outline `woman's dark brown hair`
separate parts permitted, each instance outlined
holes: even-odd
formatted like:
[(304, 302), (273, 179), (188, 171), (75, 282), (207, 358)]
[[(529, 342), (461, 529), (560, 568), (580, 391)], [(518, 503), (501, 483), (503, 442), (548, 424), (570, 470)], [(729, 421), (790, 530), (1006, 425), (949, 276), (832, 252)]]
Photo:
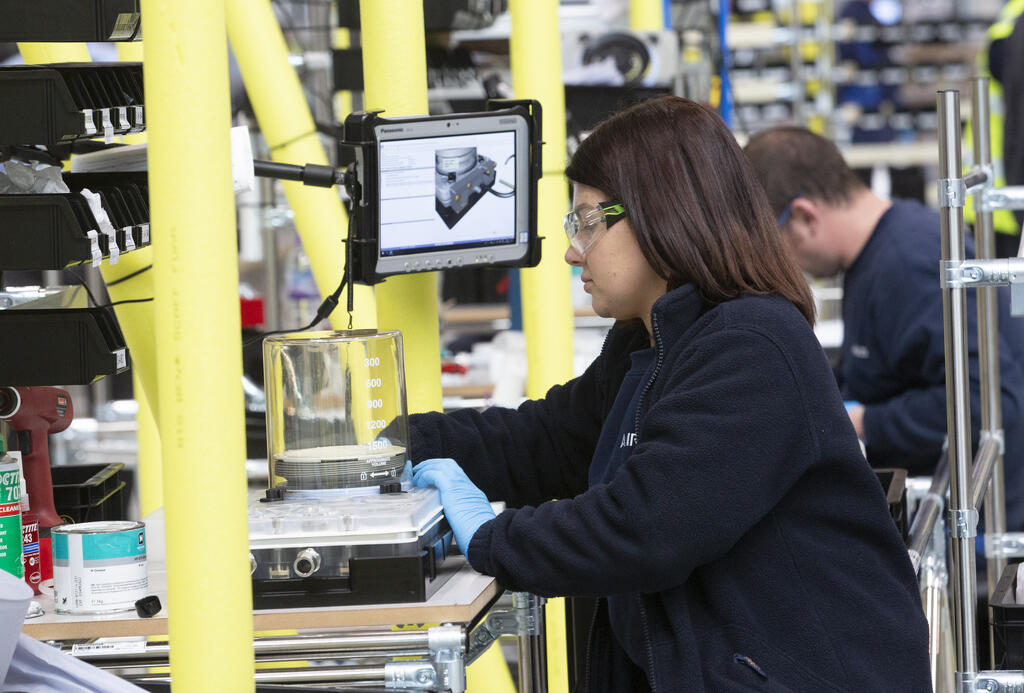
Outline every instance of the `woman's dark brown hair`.
[(786, 249), (762, 188), (728, 128), (713, 110), (690, 100), (668, 95), (639, 103), (605, 120), (581, 143), (565, 172), (570, 180), (598, 189), (624, 204), (642, 252), (658, 274), (666, 279), (670, 290), (688, 282), (697, 285), (706, 301), (716, 305), (745, 294), (779, 294), (795, 304), (812, 325), (815, 311), (810, 290), (794, 259)]

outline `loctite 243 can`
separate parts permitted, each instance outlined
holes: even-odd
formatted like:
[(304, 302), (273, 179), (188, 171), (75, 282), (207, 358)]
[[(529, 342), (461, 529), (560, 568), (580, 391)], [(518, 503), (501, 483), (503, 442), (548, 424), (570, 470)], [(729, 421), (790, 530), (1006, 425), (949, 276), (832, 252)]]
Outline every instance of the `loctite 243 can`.
[(38, 518), (31, 512), (24, 512), (22, 518), (24, 579), (36, 594), (40, 594), (41, 570)]

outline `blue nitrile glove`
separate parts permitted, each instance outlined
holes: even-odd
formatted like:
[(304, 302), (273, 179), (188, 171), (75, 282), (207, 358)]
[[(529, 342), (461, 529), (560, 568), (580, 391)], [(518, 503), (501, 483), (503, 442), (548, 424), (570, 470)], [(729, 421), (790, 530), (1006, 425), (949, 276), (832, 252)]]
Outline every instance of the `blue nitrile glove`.
[(859, 401), (852, 400), (848, 400), (843, 402), (845, 408), (848, 413), (852, 408), (862, 405)]
[(447, 458), (437, 458), (423, 461), (413, 467), (413, 484), (418, 487), (434, 486), (439, 490), (444, 511), (461, 552), (466, 555), (473, 536), (482, 524), (496, 516), (485, 494), (471, 482), (465, 473), (454, 460)]

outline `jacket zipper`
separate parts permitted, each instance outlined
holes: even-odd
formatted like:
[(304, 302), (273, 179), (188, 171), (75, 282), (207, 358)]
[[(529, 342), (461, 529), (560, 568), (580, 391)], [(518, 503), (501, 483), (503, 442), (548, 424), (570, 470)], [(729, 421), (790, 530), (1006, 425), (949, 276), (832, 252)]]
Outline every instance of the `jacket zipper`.
[[(641, 414), (645, 397), (656, 379), (664, 359), (664, 346), (660, 336), (660, 329), (657, 315), (652, 312), (652, 329), (656, 350), (656, 360), (651, 376), (647, 381), (639, 397), (634, 422), (634, 431), (639, 439)], [(655, 678), (654, 661), (648, 622), (642, 599), (642, 595), (638, 593), (637, 598), (643, 630), (645, 647), (648, 661), (649, 680), (652, 693), (657, 693), (657, 687)]]
[(588, 632), (585, 662), (584, 683), (583, 692), (589, 693), (590, 689), (590, 666), (593, 646), (594, 634), (600, 604), (603, 597), (597, 599), (592, 617), (591, 623)]
[(649, 681), (651, 688), (651, 693), (657, 693), (656, 677), (655, 676), (653, 652), (649, 630), (648, 620), (642, 599), (642, 595), (638, 593), (637, 596), (644, 636), (645, 647), (648, 661)]
[(638, 443), (639, 441), (640, 425), (640, 419), (645, 397), (656, 379), (664, 359), (664, 348), (663, 343), (660, 337), (660, 330), (657, 315), (652, 312), (652, 330), (656, 348), (656, 359), (651, 376), (645, 384), (641, 392), (638, 402), (634, 420), (634, 432), (637, 436)]

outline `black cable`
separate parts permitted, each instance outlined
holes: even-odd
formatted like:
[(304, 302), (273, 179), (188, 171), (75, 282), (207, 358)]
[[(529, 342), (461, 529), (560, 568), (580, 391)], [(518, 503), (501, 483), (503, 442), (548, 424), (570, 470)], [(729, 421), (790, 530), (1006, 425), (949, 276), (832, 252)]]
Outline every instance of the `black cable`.
[(115, 280), (106, 282), (107, 287), (113, 286), (127, 281), (153, 268), (153, 264), (147, 266)]
[(259, 334), (252, 337), (243, 343), (243, 348), (248, 348), (253, 344), (261, 341), (267, 337), (280, 334), (284, 334), (307, 331), (329, 317), (337, 306), (340, 295), (348, 281), (348, 271), (347, 267), (336, 290), (321, 303), (313, 320), (305, 326), (298, 329), (290, 329), (278, 330)]
[(318, 130), (314, 128), (314, 130), (303, 133), (283, 142), (269, 147), (269, 151), (273, 152), (288, 146), (309, 136), (318, 134)]
[(102, 305), (99, 307), (106, 308), (110, 308), (114, 306), (125, 304), (142, 303), (151, 302), (155, 300), (151, 296), (150, 298), (136, 299), (128, 299), (117, 301)]
[(500, 198), (507, 199), (515, 196), (515, 189), (503, 192), (497, 192), (493, 187), (488, 189), (490, 193), (491, 193)]
[(83, 274), (81, 274), (81, 269), (77, 267), (66, 268), (74, 277), (78, 279), (80, 287), (85, 289), (89, 300), (93, 306), (102, 307), (99, 301), (95, 297), (87, 283), (87, 282)]
[[(360, 192), (353, 165), (346, 170), (333, 172), (339, 182), (343, 183), (349, 195), (349, 215), (346, 245), (346, 258), (345, 269), (338, 287), (321, 303), (313, 320), (305, 326), (296, 330), (289, 329), (273, 331), (256, 335), (243, 342), (243, 349), (247, 349), (269, 336), (307, 331), (330, 316), (338, 304), (341, 292), (348, 286), (346, 309), (349, 315), (348, 329), (352, 329), (354, 308), (354, 273), (350, 272), (353, 260), (355, 221), (355, 205), (360, 196)], [(272, 162), (253, 162), (261, 164), (275, 164), (267, 169), (267, 171), (279, 166), (294, 169), (301, 169), (302, 167)], [(294, 170), (288, 172), (294, 175)]]

